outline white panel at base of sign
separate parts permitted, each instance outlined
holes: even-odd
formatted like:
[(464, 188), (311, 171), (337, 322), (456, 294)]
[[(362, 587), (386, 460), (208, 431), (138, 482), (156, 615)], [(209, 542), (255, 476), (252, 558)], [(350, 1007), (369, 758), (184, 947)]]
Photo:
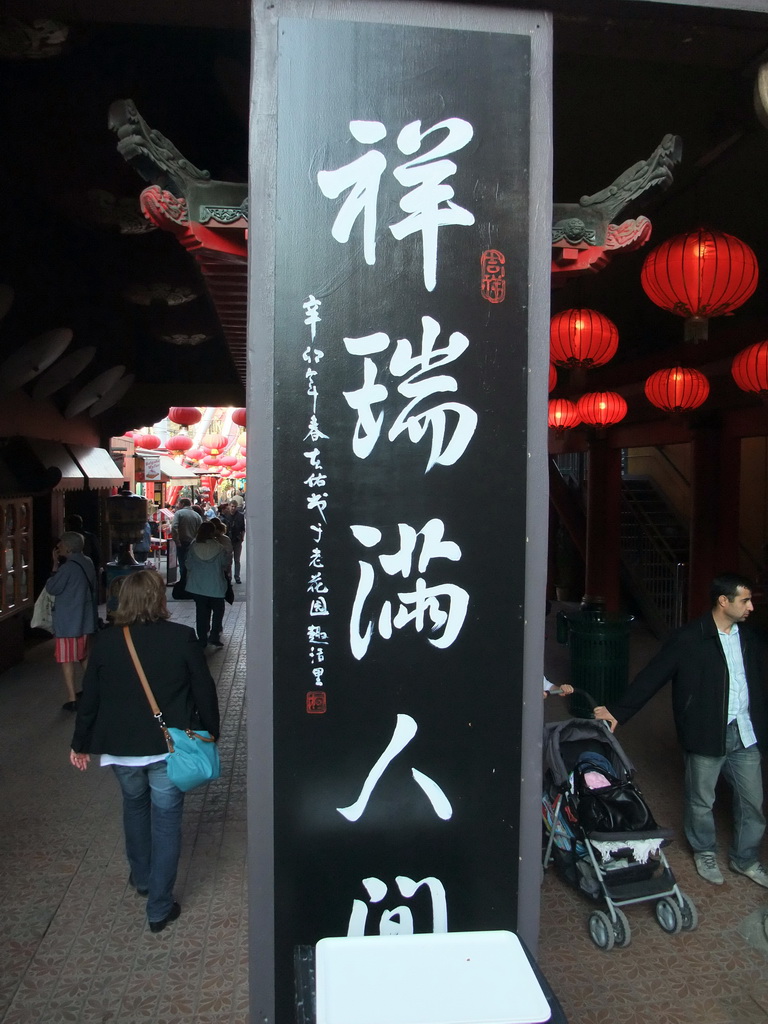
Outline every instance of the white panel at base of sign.
[(316, 945), (316, 1024), (542, 1024), (551, 1018), (550, 1007), (517, 936), (507, 930), (426, 934), (330, 938), (321, 939)]

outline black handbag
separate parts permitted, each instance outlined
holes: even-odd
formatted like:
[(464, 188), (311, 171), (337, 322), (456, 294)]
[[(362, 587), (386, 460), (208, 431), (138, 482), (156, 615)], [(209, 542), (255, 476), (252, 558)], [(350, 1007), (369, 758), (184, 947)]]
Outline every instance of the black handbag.
[(579, 788), (578, 818), (586, 832), (623, 832), (653, 830), (658, 828), (643, 797), (631, 782), (621, 782), (615, 779), (610, 786), (597, 789), (591, 789), (582, 784)]

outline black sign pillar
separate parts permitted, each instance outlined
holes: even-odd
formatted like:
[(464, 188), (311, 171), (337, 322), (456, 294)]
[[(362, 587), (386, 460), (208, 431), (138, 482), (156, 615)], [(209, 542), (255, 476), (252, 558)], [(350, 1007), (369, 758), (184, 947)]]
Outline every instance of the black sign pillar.
[(294, 1018), (294, 950), (330, 936), (511, 928), (535, 946), (538, 923), (541, 694), (547, 534), (546, 405), (548, 366), (550, 187), (550, 24), (546, 15), (435, 3), (278, 2), (255, 4), (249, 258), (251, 268), (249, 438), (249, 582), (249, 845), (251, 900), (252, 1020), (288, 1024)]

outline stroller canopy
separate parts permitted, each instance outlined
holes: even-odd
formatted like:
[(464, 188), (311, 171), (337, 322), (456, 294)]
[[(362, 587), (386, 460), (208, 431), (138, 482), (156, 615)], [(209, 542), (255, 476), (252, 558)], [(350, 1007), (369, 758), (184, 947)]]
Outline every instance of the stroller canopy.
[(605, 722), (597, 720), (581, 719), (571, 719), (565, 721), (546, 723), (544, 727), (543, 752), (544, 756), (544, 767), (549, 770), (556, 785), (560, 787), (567, 784), (570, 772), (574, 769), (578, 756), (588, 750), (592, 750), (606, 756), (616, 770), (616, 775), (630, 777), (634, 774), (634, 766)]

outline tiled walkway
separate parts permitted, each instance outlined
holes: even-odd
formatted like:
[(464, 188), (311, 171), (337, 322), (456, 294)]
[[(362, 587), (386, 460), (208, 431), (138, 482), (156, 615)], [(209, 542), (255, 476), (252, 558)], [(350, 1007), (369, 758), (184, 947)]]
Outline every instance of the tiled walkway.
[[(23, 664), (0, 676), (0, 719), (4, 723), (0, 785), (0, 1023), (18, 1024), (248, 1024), (245, 817), (245, 736), (243, 710), (245, 664), (243, 587), (236, 587), (238, 600), (225, 614), (225, 650), (207, 653), (218, 687), (223, 714), (222, 757), (225, 775), (206, 790), (187, 796), (182, 857), (177, 893), (184, 910), (180, 919), (157, 936), (148, 932), (142, 901), (129, 886), (123, 850), (119, 794), (112, 773), (94, 766), (81, 775), (67, 763), (73, 719), (59, 710), (64, 695), (49, 640), (28, 651)], [(768, 891), (726, 870), (726, 885), (718, 890), (698, 879), (683, 839), (669, 847), (668, 857), (679, 883), (698, 905), (699, 930), (671, 937), (660, 931), (649, 903), (626, 908), (633, 932), (630, 947), (600, 953), (587, 936), (586, 921), (591, 905), (550, 871), (543, 881), (540, 963), (572, 1024), (766, 1024), (768, 1020), (768, 945), (744, 932), (761, 907), (768, 906)], [(660, 824), (678, 827), (681, 813), (681, 762), (671, 723), (667, 696), (663, 694), (620, 733), (620, 741), (638, 768), (638, 782)], [(546, 670), (555, 681), (568, 680), (568, 650), (555, 644), (554, 621), (549, 622)], [(634, 668), (642, 665), (656, 644), (638, 626), (632, 640)], [(546, 717), (566, 717), (566, 701), (551, 697), (545, 705)], [(186, 601), (173, 605), (174, 618), (192, 624), (194, 606)], [(728, 815), (721, 827), (726, 843)]]
[[(248, 1018), (245, 782), (246, 770), (244, 706), (245, 666), (245, 621), (244, 586), (236, 586), (238, 600), (225, 611), (225, 649), (207, 648), (207, 657), (217, 685), (222, 716), (222, 779), (186, 796), (183, 848), (176, 893), (183, 909), (181, 919), (156, 936), (148, 931), (143, 901), (129, 885), (123, 846), (120, 795), (112, 772), (93, 763), (86, 773), (77, 772), (67, 762), (74, 718), (60, 710), (64, 691), (49, 640), (28, 651), (24, 663), (0, 676), (0, 718), (4, 723), (0, 780), (0, 1020), (5, 1024), (190, 1024), (246, 1024)], [(170, 602), (175, 620), (194, 624), (194, 604)]]

